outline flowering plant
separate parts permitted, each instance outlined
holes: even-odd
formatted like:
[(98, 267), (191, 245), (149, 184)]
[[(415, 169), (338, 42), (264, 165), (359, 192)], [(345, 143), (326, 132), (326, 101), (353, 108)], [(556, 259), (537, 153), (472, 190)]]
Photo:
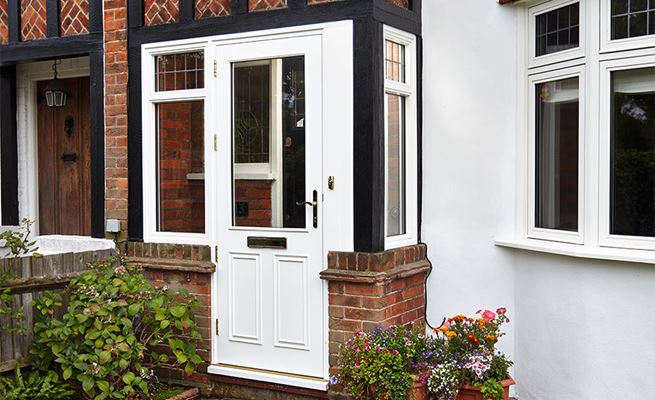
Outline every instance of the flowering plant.
[(341, 348), (341, 373), (338, 380), (353, 396), (361, 396), (365, 394), (376, 399), (405, 400), (413, 381), (412, 376), (416, 376), (423, 381), (427, 381), (431, 369), (438, 364), (438, 353), (435, 339), (425, 335), (424, 329), (407, 326), (393, 326), (386, 329), (376, 328), (369, 332), (359, 332)]
[(506, 378), (508, 369), (513, 363), (503, 354), (496, 351), (496, 344), (499, 338), (505, 334), (501, 332), (501, 326), (509, 320), (506, 315), (507, 310), (503, 308), (498, 308), (495, 313), (489, 310), (478, 310), (476, 318), (467, 317), (460, 314), (446, 320), (443, 325), (435, 330), (441, 351), (442, 364), (433, 369), (428, 384), (431, 393), (437, 400), (450, 400), (455, 398), (459, 387), (463, 384), (468, 384), (479, 386), (485, 400), (501, 400), (504, 394), (504, 390), (500, 382)]

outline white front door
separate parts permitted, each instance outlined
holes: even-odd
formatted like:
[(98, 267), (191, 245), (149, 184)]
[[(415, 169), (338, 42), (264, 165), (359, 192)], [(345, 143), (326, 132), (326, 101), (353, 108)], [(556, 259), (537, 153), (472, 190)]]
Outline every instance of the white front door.
[(216, 306), (218, 310), (219, 334), (217, 354), (220, 367), (312, 378), (325, 378), (324, 285), (319, 276), (324, 258), (322, 222), (322, 83), (321, 37), (317, 35), (273, 39), (249, 41), (216, 46), (217, 95), (214, 103), (218, 150), (215, 165), (216, 244), (218, 248)]

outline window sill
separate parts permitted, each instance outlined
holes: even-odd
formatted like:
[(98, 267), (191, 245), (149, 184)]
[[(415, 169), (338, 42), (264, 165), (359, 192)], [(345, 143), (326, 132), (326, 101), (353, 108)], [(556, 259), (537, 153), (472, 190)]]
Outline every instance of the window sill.
[(560, 255), (578, 258), (618, 261), (640, 263), (655, 264), (655, 251), (641, 250), (618, 248), (595, 247), (532, 239), (498, 239), (494, 241), (496, 246), (516, 249)]

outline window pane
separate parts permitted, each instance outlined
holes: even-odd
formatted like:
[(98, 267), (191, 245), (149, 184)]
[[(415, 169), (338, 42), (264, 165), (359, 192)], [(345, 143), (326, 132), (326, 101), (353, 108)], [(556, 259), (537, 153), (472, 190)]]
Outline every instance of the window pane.
[(385, 58), (386, 72), (386, 79), (405, 83), (405, 46), (389, 40), (386, 40)]
[(158, 232), (176, 232), (205, 233), (204, 144), (204, 101), (183, 101), (181, 102), (164, 103), (156, 105), (157, 121), (158, 206)]
[(611, 143), (610, 234), (655, 237), (655, 68), (612, 72), (612, 106)]
[(540, 56), (578, 47), (579, 45), (579, 3), (576, 3), (542, 14), (536, 16), (536, 56)]
[(204, 88), (204, 55), (202, 51), (195, 52), (156, 56), (155, 59), (156, 70), (155, 75), (155, 87), (156, 91), (166, 91)]
[(612, 19), (611, 32), (611, 36), (614, 40), (655, 34), (655, 22), (651, 20), (655, 13), (655, 1), (641, 0), (612, 0), (611, 15)]
[(234, 114), (233, 137), (234, 148), (233, 181), (233, 222), (234, 226), (289, 228), (306, 228), (307, 213), (313, 211), (304, 201), (311, 201), (306, 192), (305, 121), (305, 86), (304, 57), (291, 57), (233, 64), (233, 85), (234, 89), (233, 106)]
[(578, 231), (578, 188), (579, 106), (579, 78), (571, 78), (536, 85), (536, 160), (535, 227), (542, 228), (573, 231)]
[(405, 219), (405, 108), (405, 98), (401, 96), (392, 94), (387, 94), (387, 163), (386, 174), (387, 172), (387, 202), (386, 206), (387, 220), (387, 236), (393, 236), (406, 234)]

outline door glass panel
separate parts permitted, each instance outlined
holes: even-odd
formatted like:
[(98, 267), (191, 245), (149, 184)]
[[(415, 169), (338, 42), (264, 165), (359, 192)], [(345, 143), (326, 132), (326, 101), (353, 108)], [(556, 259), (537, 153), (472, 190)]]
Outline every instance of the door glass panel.
[(611, 147), (610, 224), (610, 234), (621, 235), (655, 237), (655, 68), (645, 68), (632, 70), (618, 71), (612, 73)]
[(299, 56), (238, 63), (233, 64), (232, 76), (233, 80), (233, 127), (232, 131), (233, 155), (233, 226), (284, 228), (305, 228), (308, 208), (305, 187), (305, 106), (304, 57)]

